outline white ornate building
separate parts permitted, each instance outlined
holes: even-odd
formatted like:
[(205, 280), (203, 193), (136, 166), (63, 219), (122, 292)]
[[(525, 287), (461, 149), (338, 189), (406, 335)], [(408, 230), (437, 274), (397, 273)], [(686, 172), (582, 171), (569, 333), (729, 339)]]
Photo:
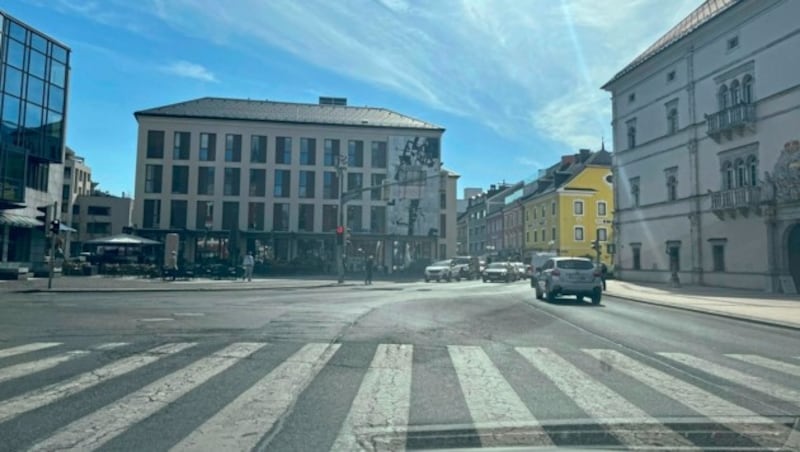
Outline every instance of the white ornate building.
[(800, 152), (797, 141), (800, 134), (800, 2), (793, 0), (708, 0), (636, 58), (602, 88), (612, 93), (616, 188), (616, 273), (626, 280), (669, 282), (673, 269), (683, 284), (687, 283), (793, 293), (800, 284)]

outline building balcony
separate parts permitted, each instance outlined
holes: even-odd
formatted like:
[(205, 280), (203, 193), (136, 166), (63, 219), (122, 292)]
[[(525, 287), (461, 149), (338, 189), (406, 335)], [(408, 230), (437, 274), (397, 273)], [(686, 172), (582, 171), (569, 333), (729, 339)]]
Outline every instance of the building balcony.
[(734, 131), (741, 135), (747, 130), (754, 131), (756, 118), (755, 111), (755, 104), (739, 104), (725, 109), (709, 115), (705, 115), (707, 123), (707, 135), (719, 143), (723, 135), (730, 140)]
[(723, 190), (710, 193), (711, 199), (711, 209), (714, 214), (723, 221), (726, 218), (736, 218), (738, 214), (747, 218), (750, 214), (761, 215), (761, 206), (762, 198), (760, 186), (749, 186), (745, 187), (740, 187), (728, 190)]

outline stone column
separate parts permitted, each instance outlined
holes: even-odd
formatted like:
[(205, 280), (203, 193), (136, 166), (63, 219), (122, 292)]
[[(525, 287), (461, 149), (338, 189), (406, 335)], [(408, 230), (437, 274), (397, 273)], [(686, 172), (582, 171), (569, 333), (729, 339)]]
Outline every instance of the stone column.
[(7, 225), (3, 225), (3, 230), (2, 255), (0, 259), (0, 262), (8, 262), (8, 257), (10, 234), (10, 226), (6, 224)]

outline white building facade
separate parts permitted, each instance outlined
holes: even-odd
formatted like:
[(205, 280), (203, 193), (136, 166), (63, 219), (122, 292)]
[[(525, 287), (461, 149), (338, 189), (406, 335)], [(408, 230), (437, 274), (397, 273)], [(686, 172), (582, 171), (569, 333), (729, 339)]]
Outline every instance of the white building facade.
[(800, 152), (797, 141), (800, 137), (800, 2), (789, 0), (742, 1), (732, 0), (708, 0), (602, 87), (611, 92), (613, 105), (616, 252), (614, 272), (624, 280), (662, 282), (678, 279), (682, 283), (793, 293), (800, 282)]
[[(135, 113), (139, 126), (133, 223), (138, 234), (161, 240), (169, 232), (180, 234), (182, 261), (194, 262), (206, 259), (236, 260), (247, 250), (256, 252), (256, 260), (294, 261), (307, 259), (333, 264), (340, 189), (349, 192), (366, 187), (385, 187), (362, 192), (346, 202), (345, 219), (349, 234), (347, 253), (350, 264), (372, 253), (378, 264), (390, 269), (407, 266), (412, 261), (424, 261), (456, 253), (456, 184), (458, 175), (441, 167), (440, 147), (443, 128), (384, 109), (346, 106), (345, 99), (321, 100), (319, 105), (230, 99), (204, 98)], [(338, 174), (340, 165), (343, 171), (341, 185)]]

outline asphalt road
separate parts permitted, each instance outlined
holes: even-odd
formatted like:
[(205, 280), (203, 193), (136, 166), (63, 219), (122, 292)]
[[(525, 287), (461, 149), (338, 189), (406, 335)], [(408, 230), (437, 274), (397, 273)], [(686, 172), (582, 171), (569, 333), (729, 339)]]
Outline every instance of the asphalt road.
[(273, 450), (278, 451), (439, 449), (449, 447), (534, 445), (681, 448), (739, 447), (800, 449), (795, 423), (800, 407), (800, 332), (610, 298), (597, 307), (567, 299), (552, 304), (535, 300), (527, 282), (486, 284), (476, 281), (455, 283), (416, 283), (278, 291), (89, 294), (2, 294), (0, 310), (0, 450)]

